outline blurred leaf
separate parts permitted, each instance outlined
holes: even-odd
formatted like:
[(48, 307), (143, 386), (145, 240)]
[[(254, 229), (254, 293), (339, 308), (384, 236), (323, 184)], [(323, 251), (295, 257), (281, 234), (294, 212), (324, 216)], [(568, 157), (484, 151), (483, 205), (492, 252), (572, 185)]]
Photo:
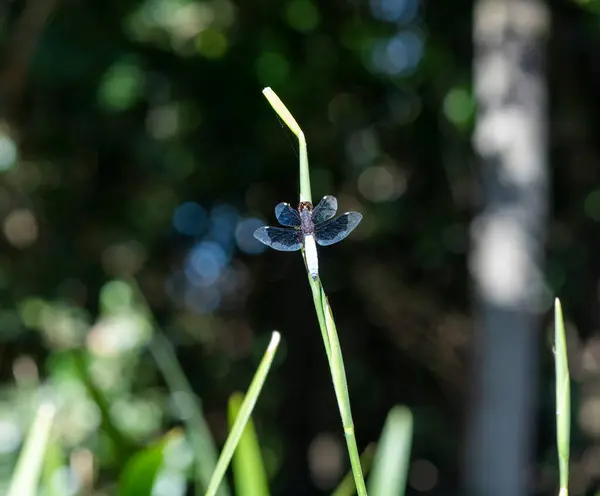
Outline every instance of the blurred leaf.
[(119, 482), (119, 496), (140, 496), (151, 495), (157, 475), (163, 463), (165, 448), (174, 440), (183, 439), (183, 433), (179, 428), (166, 434), (161, 440), (138, 452), (129, 459), (122, 471)]
[(47, 403), (43, 403), (38, 409), (36, 416), (17, 463), (7, 496), (35, 496), (37, 493), (37, 488), (49, 436), (55, 414), (55, 409), (54, 405)]
[(85, 354), (80, 350), (74, 350), (72, 353), (73, 360), (80, 378), (83, 383), (86, 387), (88, 393), (97, 405), (101, 415), (101, 424), (103, 429), (110, 439), (117, 447), (116, 451), (119, 459), (119, 463), (122, 463), (131, 456), (135, 448), (133, 442), (123, 434), (121, 430), (116, 426), (112, 419), (110, 411), (109, 403), (103, 392), (94, 382), (88, 371)]
[[(186, 410), (179, 412), (184, 423), (194, 452), (195, 462), (196, 493), (201, 495), (208, 486), (212, 475), (216, 469), (217, 463), (217, 450), (212, 434), (204, 416), (200, 399), (193, 391), (185, 375), (178, 362), (172, 345), (155, 323), (149, 307), (140, 289), (135, 280), (129, 279), (129, 283), (143, 312), (154, 325), (154, 336), (149, 345), (149, 350), (162, 374), (171, 393), (179, 392), (188, 400), (180, 403), (180, 407)], [(230, 493), (227, 484), (223, 482), (217, 494), (221, 496), (226, 496)]]
[(408, 408), (400, 406), (396, 406), (389, 412), (375, 456), (372, 473), (368, 484), (370, 496), (405, 495), (407, 475), (409, 467), (413, 428), (413, 421), (412, 414)]
[(249, 387), (247, 394), (243, 401), (220, 456), (215, 471), (212, 476), (207, 492), (207, 496), (211, 496), (215, 495), (225, 475), (227, 468), (240, 439), (261, 391), (272, 363), (280, 341), (280, 334), (274, 331), (270, 342)]
[[(233, 458), (233, 470), (236, 494), (241, 495), (254, 496), (269, 495), (268, 480), (258, 440), (253, 423), (250, 417), (241, 437)], [(235, 393), (230, 397), (229, 404), (229, 425), (231, 429), (240, 411), (245, 396), (241, 393)]]

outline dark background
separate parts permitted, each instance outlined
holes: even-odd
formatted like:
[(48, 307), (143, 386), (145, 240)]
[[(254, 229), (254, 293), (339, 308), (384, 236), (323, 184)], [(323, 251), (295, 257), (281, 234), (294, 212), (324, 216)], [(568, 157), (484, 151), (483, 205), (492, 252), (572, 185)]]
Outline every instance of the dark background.
[[(333, 308), (345, 358), (359, 448), (377, 440), (389, 409), (396, 404), (408, 404), (416, 418), (408, 494), (458, 495), (470, 399), (473, 323), (472, 290), (468, 268), (471, 222), (481, 201), (478, 163), (470, 145), (476, 111), (472, 91), (472, 2), (411, 0), (254, 2), (154, 0), (5, 0), (0, 3), (0, 214), (3, 236), (0, 246), (0, 401), (1, 477), (5, 484), (20, 445), (15, 433), (27, 428), (31, 400), (42, 386), (52, 388), (69, 412), (58, 416), (61, 445), (67, 454), (86, 452), (100, 460), (94, 491), (111, 495), (120, 465), (100, 448), (101, 428), (93, 419), (94, 404), (64, 359), (66, 351), (83, 346), (99, 383), (118, 410), (115, 420), (126, 434), (143, 443), (179, 423), (168, 406), (168, 391), (144, 345), (151, 331), (137, 332), (128, 319), (110, 316), (120, 290), (111, 281), (134, 275), (199, 398), (218, 444), (226, 437), (226, 403), (232, 391), (246, 389), (273, 328), (283, 333), (282, 348), (254, 413), (274, 494), (326, 494), (347, 470), (345, 458), (319, 480), (309, 463), (320, 441), (333, 449), (333, 460), (346, 456), (338, 412), (301, 256), (262, 249), (250, 236), (258, 225), (275, 223), (273, 208), (279, 201), (298, 203), (297, 143), (261, 95), (263, 86), (272, 86), (294, 115), (307, 136), (315, 204), (325, 193), (337, 196), (341, 211), (360, 210), (365, 220), (345, 242), (320, 250), (321, 277)], [(550, 213), (546, 249), (547, 303), (539, 323), (540, 364), (535, 426), (535, 458), (530, 469), (533, 494), (554, 494), (558, 478), (554, 439), (554, 388), (550, 324), (552, 296), (560, 296), (567, 316), (574, 385), (572, 494), (592, 494), (600, 479), (598, 384), (600, 369), (598, 302), (600, 194), (599, 140), (600, 22), (594, 2), (549, 2), (552, 23), (548, 45)]]

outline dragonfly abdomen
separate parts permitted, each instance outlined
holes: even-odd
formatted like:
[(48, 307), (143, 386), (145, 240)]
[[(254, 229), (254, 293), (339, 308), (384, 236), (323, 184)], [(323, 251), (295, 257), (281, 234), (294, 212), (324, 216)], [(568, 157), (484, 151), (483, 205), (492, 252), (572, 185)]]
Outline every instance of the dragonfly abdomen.
[(315, 239), (313, 234), (309, 234), (304, 236), (304, 242), (306, 261), (308, 270), (313, 280), (316, 280), (318, 276), (318, 257), (316, 244)]

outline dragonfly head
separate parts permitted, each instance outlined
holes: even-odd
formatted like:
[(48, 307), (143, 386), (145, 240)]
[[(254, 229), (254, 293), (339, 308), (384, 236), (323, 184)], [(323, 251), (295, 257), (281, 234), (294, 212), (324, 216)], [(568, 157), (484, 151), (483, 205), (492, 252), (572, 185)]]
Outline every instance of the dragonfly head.
[(298, 208), (298, 212), (301, 213), (305, 210), (308, 210), (309, 212), (313, 210), (313, 205), (309, 202), (305, 201), (301, 201), (303, 202), (300, 202)]

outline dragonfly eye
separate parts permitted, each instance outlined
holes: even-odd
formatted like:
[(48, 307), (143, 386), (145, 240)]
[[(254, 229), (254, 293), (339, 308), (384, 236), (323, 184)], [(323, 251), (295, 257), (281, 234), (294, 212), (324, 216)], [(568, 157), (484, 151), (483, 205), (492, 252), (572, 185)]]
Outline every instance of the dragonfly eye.
[(313, 206), (310, 202), (304, 201), (302, 202), (300, 202), (298, 207), (298, 211), (301, 212), (305, 209), (309, 210), (307, 211), (311, 211), (313, 210)]

